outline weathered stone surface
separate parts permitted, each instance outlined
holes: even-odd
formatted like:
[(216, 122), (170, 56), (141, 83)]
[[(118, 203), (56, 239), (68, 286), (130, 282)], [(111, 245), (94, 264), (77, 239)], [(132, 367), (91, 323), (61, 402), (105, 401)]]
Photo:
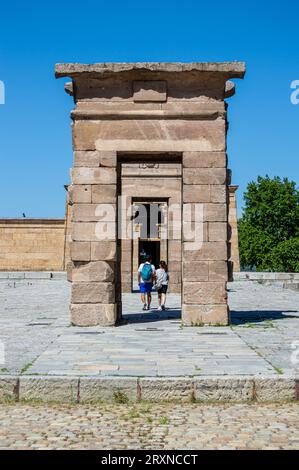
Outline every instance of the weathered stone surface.
[(183, 152), (183, 167), (188, 168), (221, 168), (226, 167), (227, 161), (226, 152)]
[(208, 229), (208, 240), (211, 242), (226, 242), (226, 241), (228, 237), (228, 230), (227, 223), (225, 222), (209, 222)]
[(255, 378), (255, 397), (257, 401), (264, 402), (295, 400), (296, 398), (296, 384), (294, 378), (280, 378), (278, 377), (264, 378)]
[[(126, 151), (140, 151), (148, 149), (150, 145), (151, 151), (183, 151), (187, 149), (205, 151), (225, 151), (225, 120), (219, 118), (211, 121), (197, 120), (169, 119), (162, 122), (156, 119), (133, 120), (80, 121), (76, 121), (73, 127), (73, 144), (75, 150), (98, 150), (105, 151), (109, 150)], [(86, 183), (80, 179), (81, 184)], [(89, 179), (86, 184), (90, 183)]]
[(103, 221), (112, 222), (116, 220), (117, 214), (116, 205), (109, 203), (100, 203), (96, 204), (74, 204), (72, 208), (72, 221), (77, 222), (82, 222)]
[(193, 384), (192, 379), (186, 378), (163, 378), (153, 377), (151, 378), (140, 378), (141, 399), (147, 401), (157, 402), (168, 401), (173, 401), (178, 400), (181, 402), (191, 402), (193, 395)]
[(71, 270), (71, 278), (72, 282), (113, 282), (114, 278), (114, 273), (113, 264), (103, 261), (94, 261), (86, 263), (74, 263)]
[(99, 221), (97, 222), (74, 222), (72, 225), (72, 240), (75, 241), (112, 241), (116, 239), (116, 222), (105, 222)]
[(197, 377), (194, 378), (195, 400), (202, 402), (244, 402), (253, 400), (253, 389), (254, 383), (253, 378), (221, 378), (217, 377), (205, 378)]
[(97, 325), (106, 326), (114, 326), (116, 322), (117, 316), (117, 306), (114, 304), (90, 303), (88, 304), (71, 304), (71, 320), (72, 324), (79, 326), (93, 326)]
[(193, 250), (193, 245), (188, 242), (183, 242), (183, 259), (186, 261), (191, 260), (201, 260), (206, 261), (204, 260), (218, 261), (227, 260), (227, 242), (202, 242), (201, 248), (197, 250)]
[[(208, 223), (204, 222), (197, 222), (186, 220), (184, 220), (182, 225), (183, 233), (182, 232), (183, 237), (183, 241), (188, 242), (194, 242), (198, 244), (200, 242), (207, 242), (208, 240)], [(187, 219), (187, 217), (184, 218)]]
[(95, 151), (74, 151), (74, 167), (99, 167), (101, 166), (106, 167), (116, 167), (117, 159), (116, 152), (110, 151), (105, 152)]
[(125, 377), (108, 377), (110, 378), (102, 377), (82, 377), (80, 380), (79, 390), (80, 390), (79, 398), (81, 403), (92, 403), (103, 402), (122, 403), (137, 402), (137, 378)]
[(213, 203), (220, 203), (227, 204), (227, 186), (224, 184), (219, 184), (217, 185), (211, 185), (210, 188), (210, 202)]
[(71, 259), (74, 261), (90, 261), (91, 257), (91, 246), (90, 242), (71, 242)]
[(207, 222), (223, 222), (227, 221), (227, 208), (226, 204), (205, 203), (203, 209), (204, 221)]
[(71, 169), (71, 177), (73, 184), (85, 185), (94, 184), (108, 185), (112, 184), (116, 184), (116, 168), (108, 168), (102, 167), (98, 168), (79, 167)]
[(99, 167), (100, 165), (100, 152), (96, 151), (74, 151), (74, 167)]
[(68, 190), (69, 200), (70, 204), (79, 203), (91, 203), (91, 186), (89, 185), (69, 185)]
[(207, 184), (214, 185), (225, 185), (227, 176), (225, 168), (184, 168), (183, 173), (183, 181), (185, 185), (191, 184), (191, 185), (195, 184), (196, 185), (200, 184), (207, 185)]
[(114, 284), (107, 282), (73, 282), (72, 287), (71, 301), (73, 304), (96, 303), (100, 303), (109, 304), (115, 302), (115, 289)]
[(12, 376), (7, 377), (4, 375), (5, 376), (0, 376), (0, 403), (3, 403), (17, 400), (18, 398), (18, 378), (16, 377), (10, 377)]
[(111, 204), (116, 203), (116, 186), (117, 185), (114, 184), (110, 185), (92, 185), (91, 193), (91, 197), (92, 203), (106, 203), (104, 204), (113, 203)]
[(198, 184), (190, 185), (183, 184), (183, 202), (186, 203), (201, 203), (210, 202), (210, 185), (206, 184), (206, 185), (202, 184), (202, 185)]
[(228, 279), (228, 266), (226, 261), (210, 261), (208, 262), (209, 266), (209, 270), (208, 268), (209, 276), (209, 281), (222, 281), (226, 282)]
[(226, 78), (243, 78), (245, 73), (245, 62), (191, 62), (187, 63), (183, 62), (151, 62), (119, 63), (95, 63), (91, 64), (69, 63), (60, 63), (55, 65), (55, 74), (56, 78), (63, 77), (70, 77), (74, 74), (82, 73), (87, 74), (95, 74), (106, 76), (110, 73), (116, 74), (115, 73), (139, 71), (175, 73), (192, 72), (206, 72), (224, 74)]
[(209, 262), (205, 261), (199, 261), (195, 263), (192, 261), (185, 261), (183, 264), (183, 278), (185, 282), (188, 281), (194, 281), (192, 282), (199, 281), (208, 281), (209, 279)]
[(100, 260), (115, 261), (116, 257), (116, 242), (112, 241), (101, 241), (99, 242), (91, 242), (91, 260), (94, 261)]
[(195, 304), (199, 305), (216, 304), (226, 304), (227, 298), (226, 286), (224, 282), (186, 282), (185, 280), (183, 287), (183, 300), (185, 304)]
[(167, 100), (167, 82), (159, 80), (148, 80), (146, 81), (138, 80), (133, 82), (133, 98), (135, 102), (163, 102)]
[(208, 325), (228, 325), (228, 309), (226, 304), (216, 305), (200, 305), (182, 304), (182, 320), (183, 324), (187, 326)]
[(78, 379), (65, 377), (50, 377), (46, 376), (40, 377), (30, 377), (20, 376), (20, 387), (19, 394), (20, 400), (35, 400), (43, 402), (73, 403), (77, 402), (78, 390)]

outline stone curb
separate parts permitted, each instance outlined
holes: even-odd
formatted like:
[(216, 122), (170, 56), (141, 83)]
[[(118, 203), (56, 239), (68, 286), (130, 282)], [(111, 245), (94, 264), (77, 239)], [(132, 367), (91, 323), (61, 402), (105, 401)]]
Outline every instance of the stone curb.
[(20, 376), (0, 375), (0, 403), (22, 401), (30, 401), (64, 403), (95, 403), (100, 402), (123, 403), (137, 402), (142, 400), (157, 403), (170, 401), (181, 402), (198, 402), (202, 403), (233, 402), (243, 403), (250, 402), (257, 402), (261, 403), (293, 401), (299, 400), (299, 378), (270, 376), (260, 377), (245, 376), (205, 377), (190, 378), (186, 377), (124, 377), (108, 376), (98, 377), (93, 376), (87, 377), (57, 376)]
[(66, 272), (62, 271), (51, 272), (49, 271), (36, 271), (20, 272), (16, 271), (14, 272), (10, 272), (0, 271), (0, 281), (15, 280), (59, 280), (66, 279)]

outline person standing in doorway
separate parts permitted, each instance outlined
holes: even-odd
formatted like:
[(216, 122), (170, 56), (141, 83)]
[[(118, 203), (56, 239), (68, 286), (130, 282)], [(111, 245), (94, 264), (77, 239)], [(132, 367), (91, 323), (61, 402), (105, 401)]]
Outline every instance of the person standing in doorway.
[(158, 311), (165, 310), (166, 299), (167, 289), (168, 289), (169, 277), (167, 265), (165, 261), (160, 261), (159, 265), (159, 269), (157, 269), (156, 274), (156, 288), (158, 295)]
[(155, 281), (155, 267), (152, 263), (152, 258), (148, 255), (144, 263), (141, 263), (138, 269), (138, 282), (140, 289), (141, 296), (141, 300), (143, 304), (143, 310), (150, 310), (151, 300), (151, 293), (154, 281)]

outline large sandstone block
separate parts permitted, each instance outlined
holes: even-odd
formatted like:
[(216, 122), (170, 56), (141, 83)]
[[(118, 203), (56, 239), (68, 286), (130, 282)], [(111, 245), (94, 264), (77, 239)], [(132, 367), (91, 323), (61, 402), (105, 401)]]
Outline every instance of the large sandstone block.
[(104, 152), (98, 151), (74, 151), (74, 167), (101, 167), (99, 166), (107, 167), (116, 167), (117, 163), (117, 157), (116, 152), (102, 151)]
[(91, 203), (91, 186), (89, 185), (70, 185), (68, 188), (68, 192), (69, 202), (70, 204), (79, 203)]
[(227, 295), (226, 286), (225, 282), (186, 282), (185, 280), (183, 287), (183, 300), (185, 304), (207, 305), (208, 304), (227, 304)]
[(138, 398), (137, 389), (138, 391), (137, 382), (137, 378), (127, 377), (82, 377), (80, 380), (80, 394), (79, 399), (80, 403), (90, 403), (107, 402), (121, 404), (132, 402), (136, 402)]
[(152, 377), (150, 378), (140, 378), (141, 399), (146, 401), (153, 402), (163, 402), (170, 401), (191, 402), (193, 395), (193, 383), (191, 378), (180, 377), (172, 378)]
[(72, 222), (72, 240), (75, 241), (114, 241), (116, 238), (116, 222), (104, 222), (101, 221), (97, 222)]
[(71, 259), (74, 261), (90, 261), (91, 257), (91, 246), (90, 242), (71, 242)]
[(211, 185), (210, 188), (210, 202), (213, 203), (222, 203), (227, 204), (227, 186), (224, 184), (219, 184), (217, 185)]
[(148, 151), (149, 147), (152, 151), (184, 151), (188, 150), (199, 151), (225, 151), (226, 143), (226, 123), (225, 119), (219, 118), (211, 121), (198, 120), (172, 119), (160, 121), (156, 119), (130, 120), (126, 120), (76, 121), (73, 126), (73, 145), (75, 150), (114, 150), (117, 141), (117, 151)]
[(117, 213), (116, 204), (106, 203), (100, 203), (96, 204), (74, 204), (72, 210), (72, 222), (81, 222), (104, 221), (111, 222), (116, 221)]
[(188, 261), (183, 263), (183, 273), (182, 275), (184, 282), (193, 281), (191, 282), (202, 281), (208, 281), (209, 279), (209, 262), (205, 261), (200, 261), (196, 262), (190, 261)]
[(227, 241), (228, 237), (228, 227), (227, 222), (209, 222), (208, 229), (208, 240), (211, 242), (223, 242)]
[(93, 261), (102, 260), (111, 261), (115, 261), (116, 259), (116, 242), (112, 241), (103, 241), (99, 242), (91, 242), (91, 260)]
[(91, 190), (91, 197), (92, 203), (116, 203), (117, 195), (116, 189), (116, 185), (114, 184), (110, 184), (112, 185), (92, 185)]
[(211, 203), (205, 203), (203, 208), (204, 220), (206, 222), (226, 222), (227, 220), (227, 208), (226, 204), (222, 204), (218, 203), (219, 204)]
[(255, 399), (260, 402), (268, 402), (283, 401), (296, 400), (297, 396), (296, 389), (296, 381), (294, 378), (286, 377), (262, 377), (258, 378), (255, 378)]
[(198, 184), (190, 185), (184, 184), (183, 187), (183, 202), (186, 203), (201, 203), (210, 202), (210, 185)]
[(109, 263), (105, 261), (91, 261), (93, 262), (81, 263), (74, 263), (71, 268), (70, 277), (71, 282), (114, 282), (114, 263)]
[(204, 260), (212, 261), (216, 260), (221, 261), (221, 260), (225, 261), (228, 259), (227, 248), (227, 242), (202, 242), (200, 249), (196, 250), (190, 249), (194, 246), (188, 242), (183, 242), (183, 261), (201, 260), (206, 261)]
[(71, 179), (73, 184), (85, 185), (86, 184), (99, 184), (103, 185), (116, 184), (116, 180), (117, 174), (115, 168), (107, 168), (103, 167), (97, 168), (79, 167), (81, 168), (75, 168), (71, 169)]
[(46, 376), (40, 377), (32, 377), (20, 376), (20, 385), (19, 396), (20, 400), (29, 400), (27, 401), (35, 400), (43, 402), (73, 403), (76, 403), (78, 399), (78, 379), (63, 377), (63, 378)]
[(182, 304), (182, 321), (184, 325), (189, 326), (204, 325), (202, 324), (211, 325), (228, 325), (228, 310), (227, 305), (223, 304), (219, 305), (198, 305)]
[[(183, 234), (183, 241), (188, 242), (193, 242), (197, 244), (201, 242), (208, 242), (208, 223), (204, 222), (197, 222), (184, 220), (182, 226), (183, 231), (182, 236)], [(191, 247), (191, 245), (188, 246)]]
[(9, 376), (2, 375), (1, 377), (0, 375), (0, 403), (6, 403), (12, 401), (16, 401), (18, 398), (18, 378)]
[(227, 174), (225, 168), (183, 168), (183, 181), (184, 185), (194, 185), (192, 184), (198, 185), (202, 184), (205, 185), (209, 184), (210, 185), (224, 185), (226, 182)]
[(113, 283), (105, 282), (74, 282), (72, 284), (71, 303), (75, 304), (90, 303), (100, 303), (109, 304), (115, 302), (115, 287)]
[(222, 281), (226, 282), (228, 279), (228, 265), (226, 261), (209, 261), (208, 264), (209, 264), (208, 277), (209, 281)]
[(227, 158), (225, 152), (183, 152), (183, 167), (188, 168), (221, 168), (226, 167), (227, 163)]
[(71, 320), (72, 324), (79, 326), (94, 326), (98, 325), (105, 326), (114, 326), (116, 322), (117, 318), (117, 307), (114, 303), (108, 304), (94, 303), (96, 304), (71, 304)]
[(181, 261), (182, 257), (181, 248), (181, 241), (179, 240), (169, 240), (168, 247), (168, 258), (173, 261)]
[(247, 377), (243, 378), (214, 377), (205, 378), (199, 377), (194, 378), (195, 398), (196, 401), (205, 402), (239, 402), (241, 403), (253, 400), (254, 382), (253, 378)]

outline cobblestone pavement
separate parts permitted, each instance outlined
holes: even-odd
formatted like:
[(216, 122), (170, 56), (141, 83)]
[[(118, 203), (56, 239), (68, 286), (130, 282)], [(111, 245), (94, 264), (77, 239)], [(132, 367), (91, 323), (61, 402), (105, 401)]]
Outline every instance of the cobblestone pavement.
[[(232, 312), (232, 327), (182, 327), (180, 321), (180, 297), (174, 294), (168, 297), (168, 310), (160, 314), (156, 309), (142, 314), (138, 294), (125, 294), (123, 300), (124, 323), (116, 328), (91, 327), (83, 328), (70, 326), (68, 309), (69, 297), (69, 284), (64, 280), (31, 280), (17, 281), (0, 281), (0, 336), (5, 348), (5, 359), (0, 366), (0, 373), (46, 374), (55, 375), (121, 375), (125, 376), (238, 375), (299, 374), (299, 293), (276, 286), (266, 286), (250, 281), (233, 282), (229, 286), (229, 301)], [(154, 294), (153, 307), (157, 301)]]
[(267, 405), (205, 405), (151, 405), (141, 404), (133, 406), (124, 405), (88, 406), (46, 406), (17, 404), (13, 405), (0, 406), (0, 449), (158, 449), (299, 449), (299, 404)]

